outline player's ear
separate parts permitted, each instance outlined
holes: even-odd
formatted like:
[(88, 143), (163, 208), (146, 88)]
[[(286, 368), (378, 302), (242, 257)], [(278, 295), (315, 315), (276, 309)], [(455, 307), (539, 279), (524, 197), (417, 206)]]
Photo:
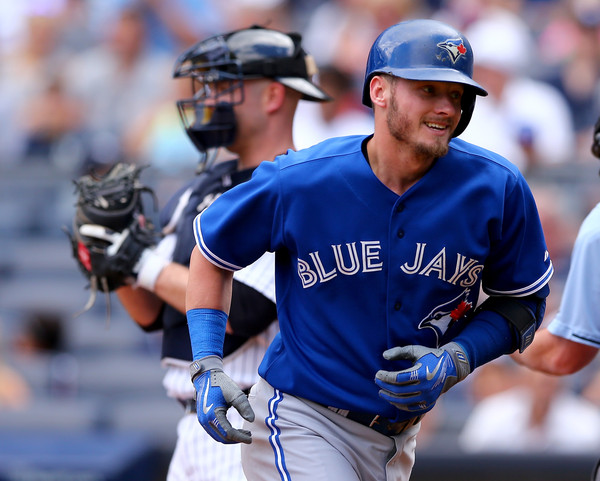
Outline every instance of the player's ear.
[(263, 91), (263, 104), (264, 108), (267, 113), (272, 113), (280, 109), (284, 103), (286, 96), (286, 87), (282, 84), (275, 81), (271, 81)]
[(387, 93), (390, 91), (391, 87), (390, 83), (382, 76), (378, 75), (374, 75), (371, 79), (369, 84), (371, 103), (372, 101), (373, 106), (385, 107), (387, 104), (387, 97), (391, 94)]

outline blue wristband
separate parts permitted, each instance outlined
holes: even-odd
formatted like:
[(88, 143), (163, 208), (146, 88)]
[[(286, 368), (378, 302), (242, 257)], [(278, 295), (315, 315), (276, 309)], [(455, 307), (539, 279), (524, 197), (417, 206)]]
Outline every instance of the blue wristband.
[(223, 357), (223, 347), (225, 335), (227, 319), (228, 317), (226, 313), (220, 310), (203, 308), (189, 309), (186, 314), (188, 323), (188, 327), (192, 349), (193, 359), (196, 360), (209, 356), (214, 356)]

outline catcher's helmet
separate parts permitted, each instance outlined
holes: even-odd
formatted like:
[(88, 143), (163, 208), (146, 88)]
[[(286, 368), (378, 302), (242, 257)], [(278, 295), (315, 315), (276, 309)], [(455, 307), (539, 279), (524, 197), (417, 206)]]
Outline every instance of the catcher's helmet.
[(439, 21), (426, 19), (404, 21), (390, 27), (382, 32), (375, 41), (368, 56), (363, 92), (363, 104), (372, 108), (370, 96), (370, 81), (373, 76), (379, 74), (387, 74), (410, 80), (427, 80), (459, 83), (466, 86), (462, 102), (462, 116), (453, 136), (457, 136), (464, 131), (470, 120), (474, 108), (476, 95), (486, 96), (488, 92), (472, 79), (473, 71), (473, 54), (470, 44), (463, 34), (451, 27)]
[(236, 128), (233, 106), (243, 102), (243, 88), (234, 99), (234, 92), (243, 85), (243, 79), (271, 78), (303, 94), (303, 99), (314, 101), (327, 101), (331, 98), (310, 80), (317, 71), (315, 61), (301, 48), (301, 35), (294, 33), (288, 34), (258, 26), (255, 26), (208, 38), (196, 44), (180, 55), (176, 62), (173, 77), (192, 77), (194, 94), (192, 98), (179, 100), (177, 104), (183, 122), (188, 134), (198, 149), (204, 152), (210, 148), (230, 145), (234, 141)]

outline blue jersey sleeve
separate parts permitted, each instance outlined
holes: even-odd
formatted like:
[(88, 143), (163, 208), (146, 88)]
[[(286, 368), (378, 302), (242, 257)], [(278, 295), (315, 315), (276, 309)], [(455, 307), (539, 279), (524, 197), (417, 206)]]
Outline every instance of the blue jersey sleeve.
[(533, 195), (523, 176), (517, 173), (513, 182), (506, 184), (504, 210), (497, 226), (491, 226), (491, 246), (490, 255), (483, 272), (482, 285), (484, 292), (489, 295), (525, 297), (538, 291), (548, 283), (553, 273), (553, 266), (546, 245), (541, 223)]

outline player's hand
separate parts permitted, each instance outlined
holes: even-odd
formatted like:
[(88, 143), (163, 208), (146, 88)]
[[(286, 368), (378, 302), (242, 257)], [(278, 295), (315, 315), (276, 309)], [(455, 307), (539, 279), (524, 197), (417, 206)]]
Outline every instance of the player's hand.
[(254, 421), (254, 413), (246, 396), (233, 380), (222, 371), (222, 360), (215, 356), (210, 356), (201, 360), (203, 370), (198, 375), (194, 377), (193, 382), (196, 389), (197, 416), (200, 423), (212, 438), (224, 444), (244, 443), (250, 444), (252, 440), (250, 431), (233, 428), (226, 416), (227, 411), (231, 405), (238, 411), (243, 418), (250, 422)]
[(84, 264), (90, 273), (100, 278), (105, 277), (110, 280), (114, 281), (114, 287), (132, 283), (136, 275), (135, 268), (144, 250), (150, 246), (153, 239), (145, 235), (139, 235), (134, 226), (127, 228), (120, 232), (114, 231), (104, 226), (93, 224), (84, 224), (79, 227), (79, 237), (83, 240), (78, 247), (79, 260)]
[(401, 410), (421, 414), (425, 413), (432, 409), (441, 394), (466, 377), (470, 372), (470, 366), (466, 355), (459, 344), (452, 342), (437, 349), (416, 345), (392, 348), (383, 353), (384, 358), (391, 360), (406, 360), (414, 362), (412, 367), (399, 371), (385, 371), (381, 370), (377, 372), (375, 382), (381, 388), (378, 395)]

